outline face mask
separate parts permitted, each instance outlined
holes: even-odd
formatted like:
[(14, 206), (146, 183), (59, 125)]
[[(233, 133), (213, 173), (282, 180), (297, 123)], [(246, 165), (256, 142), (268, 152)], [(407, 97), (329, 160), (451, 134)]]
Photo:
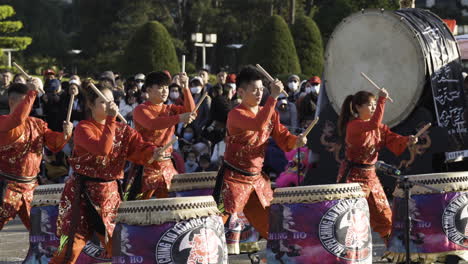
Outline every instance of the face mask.
[(196, 87), (191, 87), (190, 89), (192, 93), (193, 94), (197, 94), (201, 93), (202, 87), (200, 86), (194, 86)]
[(294, 92), (295, 91), (298, 89), (298, 83), (296, 82), (289, 82), (288, 85), (289, 89)]
[(320, 90), (320, 86), (318, 83), (317, 85), (313, 85), (312, 87), (312, 91), (316, 93), (317, 94), (318, 94)]
[(187, 132), (183, 134), (183, 138), (189, 141), (193, 138), (193, 133)]
[(139, 89), (141, 89), (143, 85), (143, 82), (138, 82), (137, 85)]
[(236, 84), (234, 83), (228, 83), (230, 84), (226, 84), (229, 85), (235, 92), (236, 88)]
[(170, 98), (173, 100), (175, 100), (179, 98), (179, 92), (170, 92)]
[(305, 89), (305, 93), (308, 94), (312, 92), (313, 90), (314, 89), (310, 86), (307, 86)]

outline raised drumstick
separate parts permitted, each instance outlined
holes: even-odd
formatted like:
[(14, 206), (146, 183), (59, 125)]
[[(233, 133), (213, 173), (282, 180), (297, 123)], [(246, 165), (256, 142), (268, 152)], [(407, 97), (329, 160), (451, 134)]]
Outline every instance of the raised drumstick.
[(66, 122), (70, 122), (72, 110), (75, 96), (74, 94), (71, 94), (69, 103), (67, 115), (66, 120)]
[[(74, 100), (75, 95), (73, 94), (71, 94), (69, 103), (66, 119), (67, 124), (69, 121), (70, 123), (71, 116)], [(67, 139), (67, 137), (65, 134), (65, 139)]]
[[(274, 81), (274, 79), (261, 65), (257, 64), (256, 65), (257, 69), (261, 72), (262, 72), (263, 75), (266, 76), (269, 81), (272, 82)], [(283, 93), (287, 97), (289, 96), (284, 89), (280, 92)]]
[[(178, 139), (177, 135), (176, 137), (175, 137), (168, 143), (159, 150), (157, 151), (160, 153), (164, 152), (166, 150), (174, 144)], [(150, 164), (154, 162), (154, 160), (152, 157), (148, 162), (148, 164)]]
[[(381, 90), (383, 89), (381, 88), (374, 82), (365, 74), (362, 72), (361, 71), (361, 75), (371, 83), (374, 87), (380, 91)], [(386, 97), (392, 102), (393, 102), (392, 98), (388, 96)]]
[[(32, 79), (32, 77), (24, 71), (22, 67), (17, 64), (16, 62), (12, 62), (13, 66), (14, 66), (24, 75), (25, 75), (28, 80)], [(40, 87), (38, 87), (40, 92), (44, 94), (45, 94), (44, 90)]]
[[(193, 113), (197, 112), (197, 111), (203, 102), (206, 98), (208, 94), (209, 93), (205, 92), (204, 93), (197, 104), (195, 108), (192, 112)], [(186, 124), (188, 123), (184, 124), (184, 128), (187, 127), (188, 124)]]
[(417, 134), (414, 136), (417, 138), (419, 137), (426, 131), (431, 127), (431, 123), (427, 123), (429, 124), (426, 124), (423, 128), (419, 130)]
[[(111, 101), (102, 94), (102, 93), (94, 84), (90, 82), (89, 86), (90, 86), (99, 97), (107, 102)], [(125, 118), (118, 112), (117, 115), (123, 123), (127, 124), (127, 122)]]
[(307, 128), (304, 132), (303, 135), (303, 137), (307, 137), (307, 136), (313, 128), (318, 122), (319, 121), (319, 117), (316, 117)]
[(186, 59), (185, 55), (182, 55), (182, 72), (185, 72), (185, 63)]

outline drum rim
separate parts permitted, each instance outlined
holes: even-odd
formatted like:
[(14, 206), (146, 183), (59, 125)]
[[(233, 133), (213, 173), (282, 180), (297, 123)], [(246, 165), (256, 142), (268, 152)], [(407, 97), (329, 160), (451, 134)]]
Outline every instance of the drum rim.
[[(316, 185), (312, 186), (290, 187), (285, 188), (281, 188), (275, 190), (273, 199), (272, 204), (289, 204), (312, 203), (327, 201), (331, 200), (364, 198), (365, 194), (362, 189), (359, 183), (344, 183), (342, 184)], [(324, 188), (324, 186), (328, 186), (328, 188)]]
[(436, 181), (440, 180), (442, 177), (440, 176), (447, 176), (444, 178), (456, 178), (467, 177), (468, 179), (468, 171), (463, 171), (461, 172), (451, 172), (431, 173), (421, 174), (407, 175), (403, 175), (406, 177), (410, 180), (419, 182)]
[(187, 173), (175, 174), (173, 178), (181, 178), (188, 177), (192, 178), (203, 177), (213, 176), (216, 177), (218, 173), (217, 171), (211, 171), (209, 172), (201, 172)]
[(192, 204), (196, 204), (204, 202), (210, 202), (208, 203), (214, 202), (213, 196), (191, 196), (189, 197), (181, 197), (149, 199), (147, 200), (140, 200), (124, 201), (120, 204), (119, 209), (129, 208), (137, 205), (141, 208), (155, 208), (164, 207), (169, 205), (173, 205), (181, 209), (184, 206)]
[(35, 188), (33, 194), (33, 199), (31, 203), (32, 208), (33, 207), (50, 206), (55, 206), (59, 204), (60, 202), (61, 196), (64, 189), (65, 184), (48, 184), (44, 185), (40, 185)]
[(335, 184), (328, 184), (314, 185), (302, 186), (292, 187), (276, 188), (274, 192), (279, 194), (282, 193), (290, 193), (303, 191), (308, 190), (321, 190), (326, 189), (325, 186), (330, 186), (329, 190), (330, 189), (340, 189), (345, 188), (345, 186), (348, 188), (353, 188), (360, 187), (359, 183), (337, 183)]
[[(413, 186), (411, 189), (411, 194), (413, 195), (436, 194), (452, 192), (457, 192), (468, 191), (468, 171), (461, 172), (453, 172), (437, 173), (427, 174), (407, 175), (409, 180), (426, 185), (431, 186), (437, 189), (440, 189), (440, 192), (436, 192), (417, 185)], [(392, 194), (396, 197), (403, 197), (403, 191), (397, 184)], [(447, 177), (439, 177), (445, 175)]]
[(168, 191), (171, 192), (190, 191), (198, 189), (214, 189), (217, 175), (217, 172), (202, 172), (200, 173), (193, 173), (179, 174), (175, 175), (171, 181), (171, 184)]
[[(353, 13), (342, 20), (335, 28), (331, 34), (324, 53), (324, 64), (323, 77), (329, 101), (336, 113), (340, 113), (342, 102), (336, 102), (337, 100), (333, 92), (328, 86), (329, 80), (328, 75), (333, 76), (333, 74), (326, 74), (331, 72), (330, 65), (327, 61), (330, 55), (330, 49), (334, 38), (344, 27), (349, 21), (355, 17), (362, 16), (368, 14), (377, 14), (386, 15), (397, 21), (403, 19), (393, 11), (372, 8), (374, 9), (366, 9)], [(427, 69), (426, 60), (423, 49), (419, 47), (416, 57), (419, 57), (418, 63), (422, 65), (423, 71), (417, 82), (418, 84), (411, 99), (403, 111), (393, 119), (385, 122), (390, 127), (394, 127), (405, 121), (417, 106), (417, 103), (422, 96), (427, 79)], [(406, 23), (400, 23), (402, 24), (406, 34), (413, 37), (416, 41), (417, 45), (421, 47), (421, 44), (417, 38), (412, 28), (410, 28)], [(356, 76), (356, 78), (363, 78), (360, 76)], [(370, 86), (366, 91), (371, 89)]]
[[(183, 197), (156, 199), (143, 200), (122, 202), (117, 211), (116, 223), (119, 223), (131, 225), (158, 225), (169, 222), (175, 222), (182, 221), (194, 218), (207, 217), (215, 215), (220, 215), (217, 205), (212, 196), (194, 196), (192, 197)], [(185, 204), (177, 201), (185, 201)], [(161, 203), (156, 205), (154, 202)]]
[(43, 185), (38, 185), (34, 190), (34, 196), (39, 195), (49, 194), (58, 193), (62, 193), (64, 188), (65, 184), (47, 184)]

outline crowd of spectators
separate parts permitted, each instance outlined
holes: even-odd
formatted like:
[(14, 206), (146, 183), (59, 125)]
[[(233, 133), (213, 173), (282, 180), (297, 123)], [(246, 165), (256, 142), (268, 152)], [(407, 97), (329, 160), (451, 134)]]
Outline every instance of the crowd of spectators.
[[(179, 138), (174, 147), (174, 164), (179, 173), (214, 171), (218, 169), (222, 161), (225, 149), (226, 122), (229, 111), (241, 102), (236, 92), (236, 74), (221, 71), (216, 74), (216, 81), (210, 83), (210, 74), (207, 70), (203, 69), (189, 80), (190, 90), (196, 104), (204, 93), (208, 93), (207, 97), (200, 106), (196, 120), (185, 128), (182, 123), (177, 125), (176, 134)], [(276, 108), (280, 115), (280, 120), (283, 125), (287, 126), (292, 133), (299, 134), (314, 119), (321, 82), (320, 78), (315, 76), (305, 80), (301, 80), (298, 75), (290, 75), (285, 86), (288, 96), (283, 95), (278, 99)], [(44, 94), (40, 94), (35, 102), (31, 115), (44, 119), (52, 130), (61, 131), (63, 121), (65, 120), (70, 98), (70, 86), (74, 85), (81, 87), (80, 76), (72, 75), (65, 79), (61, 73), (57, 74), (52, 70), (46, 70), (43, 77)], [(98, 75), (97, 81), (113, 87), (114, 100), (119, 107), (120, 112), (127, 120), (132, 127), (133, 109), (148, 98), (143, 86), (145, 78), (144, 73), (139, 73), (126, 79), (111, 71), (106, 71)], [(41, 183), (54, 183), (63, 182), (68, 173), (67, 157), (71, 155), (73, 147), (73, 139), (62, 152), (55, 154), (45, 150), (44, 160), (40, 177)], [(288, 163), (283, 152), (270, 139), (264, 170), (274, 176), (280, 175)], [(7, 95), (6, 91), (11, 83), (19, 82), (26, 83), (26, 77), (20, 74), (13, 75), (9, 72), (3, 72), (0, 81), (0, 115), (9, 114)], [(72, 105), (71, 122), (75, 125), (87, 117), (82, 92), (76, 96)], [(169, 89), (170, 93), (166, 104), (183, 104), (183, 96), (178, 75), (173, 75)], [(265, 102), (270, 92), (266, 89), (261, 103)]]

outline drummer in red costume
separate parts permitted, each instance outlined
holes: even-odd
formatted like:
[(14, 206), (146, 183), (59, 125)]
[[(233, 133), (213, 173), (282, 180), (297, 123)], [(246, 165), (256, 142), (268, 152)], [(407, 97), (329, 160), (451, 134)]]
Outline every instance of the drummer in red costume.
[(33, 78), (27, 85), (18, 83), (11, 84), (8, 90), (8, 97), (10, 114), (0, 116), (0, 231), (6, 223), (18, 214), (26, 228), (30, 231), (30, 212), (34, 189), (38, 185), (36, 177), (39, 172), (44, 145), (52, 151), (56, 152), (61, 150), (71, 135), (73, 126), (71, 123), (64, 123), (63, 128), (64, 133), (54, 132), (48, 129), (47, 123), (39, 119), (29, 116), (33, 104), (38, 92), (38, 88), (39, 84), (38, 80)]
[[(279, 115), (275, 110), (277, 99), (283, 88), (281, 81), (276, 80), (270, 84), (271, 93), (264, 106), (260, 107), (264, 87), (262, 82), (263, 76), (257, 69), (251, 66), (247, 66), (241, 70), (236, 81), (237, 91), (243, 102), (228, 113), (227, 128), (226, 149), (223, 167), (218, 177), (225, 176), (221, 194), (224, 203), (225, 213), (223, 218), (226, 223), (231, 214), (243, 212), (249, 221), (259, 232), (262, 237), (267, 238), (268, 228), (269, 208), (273, 195), (268, 176), (262, 173), (262, 170), (267, 142), (271, 135), (277, 144), (283, 151), (288, 152), (295, 148), (300, 147), (306, 144), (307, 138), (291, 134), (286, 127), (279, 123)], [(217, 198), (217, 189), (213, 195)], [(219, 178), (217, 184), (219, 189), (219, 182)]]
[(392, 212), (381, 184), (376, 174), (374, 165), (378, 158), (378, 153), (381, 148), (386, 147), (397, 156), (402, 154), (407, 145), (417, 143), (417, 138), (413, 136), (403, 136), (393, 133), (386, 125), (382, 124), (385, 103), (389, 94), (383, 88), (379, 93), (379, 97), (376, 103), (375, 97), (371, 92), (361, 91), (353, 95), (349, 95), (344, 101), (339, 119), (339, 133), (341, 137), (345, 136), (345, 158), (340, 167), (338, 178), (338, 182), (355, 182), (360, 183), (367, 196), (371, 218), (370, 219), (371, 226), (375, 232), (378, 232), (383, 239), (387, 241), (391, 231), (392, 223)]
[[(188, 86), (188, 78), (186, 73), (181, 73), (180, 78), (182, 89), (184, 96), (184, 106), (179, 106), (174, 104), (168, 105), (163, 103), (168, 99), (169, 91), (168, 85), (171, 81), (170, 77), (164, 72), (153, 72), (147, 75), (144, 88), (148, 94), (149, 98), (146, 102), (136, 107), (133, 115), (136, 129), (142, 136), (144, 140), (152, 143), (159, 147), (162, 147), (170, 142), (174, 136), (175, 127), (179, 122), (190, 123), (195, 119), (196, 114), (191, 112), (195, 109), (195, 104)], [(163, 198), (168, 197), (168, 191), (172, 178), (177, 172), (174, 167), (171, 160), (172, 146), (163, 153), (164, 159), (160, 161), (153, 162), (151, 167), (145, 166), (143, 170), (143, 175), (141, 180), (141, 190), (143, 199), (150, 199), (154, 194), (159, 198)], [(137, 182), (136, 186), (140, 186)]]
[(62, 264), (75, 262), (86, 242), (96, 231), (101, 241), (105, 246), (106, 252), (104, 257), (112, 257), (111, 244), (117, 210), (121, 202), (121, 195), (119, 191), (118, 180), (123, 179), (123, 171), (126, 159), (138, 164), (146, 164), (150, 159), (159, 160), (158, 149), (151, 144), (144, 142), (139, 134), (127, 125), (116, 121), (116, 116), (118, 112), (118, 108), (113, 102), (112, 88), (99, 86), (98, 89), (111, 101), (108, 103), (99, 97), (85, 84), (88, 90), (86, 94), (87, 106), (91, 112), (90, 118), (79, 123), (75, 129), (74, 146), (73, 154), (69, 161), (75, 173), (66, 182), (59, 206), (59, 217), (57, 223), (57, 233), (61, 237), (60, 248), (50, 263)]

